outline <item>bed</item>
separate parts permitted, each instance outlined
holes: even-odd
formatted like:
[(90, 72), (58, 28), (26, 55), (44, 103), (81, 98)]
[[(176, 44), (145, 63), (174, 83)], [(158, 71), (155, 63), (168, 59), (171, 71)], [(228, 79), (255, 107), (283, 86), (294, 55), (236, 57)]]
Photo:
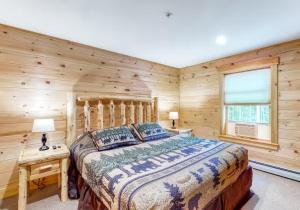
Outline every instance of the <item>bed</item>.
[[(248, 157), (247, 150), (240, 146), (215, 140), (204, 139), (196, 137), (184, 137), (180, 135), (171, 135), (171, 137), (124, 147), (120, 147), (108, 150), (98, 151), (87, 131), (71, 145), (71, 165), (69, 169), (69, 198), (79, 198), (79, 204), (78, 209), (132, 209), (136, 210), (153, 209), (237, 209), (249, 197), (252, 180), (252, 169), (248, 165)], [(148, 113), (138, 109), (137, 121), (157, 120)], [(89, 130), (86, 126), (91, 124), (88, 114), (89, 107), (84, 107), (85, 113), (85, 131)], [(156, 118), (159, 116), (156, 108), (149, 104), (145, 104), (145, 109), (152, 112)], [(110, 117), (114, 113), (110, 100)], [(126, 110), (121, 111), (121, 115), (124, 119)], [(134, 114), (129, 113), (131, 120)], [(139, 108), (143, 107), (138, 103)]]

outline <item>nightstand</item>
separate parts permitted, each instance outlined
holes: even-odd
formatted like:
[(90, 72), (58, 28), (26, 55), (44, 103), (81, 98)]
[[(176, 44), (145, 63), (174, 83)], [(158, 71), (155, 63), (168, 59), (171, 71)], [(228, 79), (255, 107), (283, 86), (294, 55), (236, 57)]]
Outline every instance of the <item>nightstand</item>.
[(28, 181), (52, 175), (57, 174), (59, 178), (58, 180), (61, 190), (61, 201), (63, 202), (67, 200), (67, 164), (68, 159), (69, 155), (69, 150), (66, 145), (60, 143), (60, 148), (53, 149), (51, 146), (49, 150), (39, 151), (39, 147), (31, 148), (25, 148), (20, 154), (18, 162), (19, 168), (19, 191), (18, 210), (25, 210), (27, 201), (27, 187)]
[(174, 128), (176, 129), (170, 128), (163, 128), (168, 131), (173, 132), (180, 135), (184, 137), (189, 137), (193, 136), (192, 131), (194, 130), (187, 128)]

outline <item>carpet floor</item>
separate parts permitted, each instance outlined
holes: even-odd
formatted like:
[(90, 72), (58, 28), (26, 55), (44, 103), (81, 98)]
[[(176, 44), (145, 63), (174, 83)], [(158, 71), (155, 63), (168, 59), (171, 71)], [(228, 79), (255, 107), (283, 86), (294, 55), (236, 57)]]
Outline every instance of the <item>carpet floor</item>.
[[(254, 170), (253, 184), (251, 189), (255, 193), (247, 203), (243, 206), (242, 210), (300, 210), (300, 182), (295, 181), (260, 171)], [(62, 203), (59, 198), (57, 189), (55, 185), (44, 188), (43, 190), (33, 191), (28, 198), (27, 210), (40, 210), (44, 209), (51, 210), (76, 210), (78, 202), (77, 200), (69, 200), (66, 202)], [(0, 210), (17, 210), (17, 196), (14, 196), (0, 201)]]

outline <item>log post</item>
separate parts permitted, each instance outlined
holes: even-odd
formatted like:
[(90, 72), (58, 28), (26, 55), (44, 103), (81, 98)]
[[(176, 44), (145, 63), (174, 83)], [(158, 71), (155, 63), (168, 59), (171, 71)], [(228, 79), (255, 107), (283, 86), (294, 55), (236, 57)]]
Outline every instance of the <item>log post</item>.
[(18, 210), (24, 210), (26, 209), (27, 197), (27, 181), (28, 179), (27, 172), (28, 174), (26, 166), (20, 166), (19, 169), (19, 193), (18, 206)]
[(67, 164), (68, 159), (66, 158), (64, 158), (60, 160), (61, 170), (61, 201), (63, 202), (67, 201), (68, 197), (68, 178), (67, 171), (68, 165), (67, 167), (68, 162)]
[(147, 103), (143, 103), (143, 123), (147, 121)]
[(84, 110), (84, 130), (85, 132), (90, 131), (90, 109), (89, 102), (87, 101), (85, 101)]
[(103, 107), (104, 107), (101, 100), (100, 99), (97, 107), (98, 111), (97, 120), (97, 128), (99, 129), (103, 129)]
[(130, 108), (130, 124), (136, 123), (135, 122), (135, 108), (133, 102), (134, 101), (131, 101)]
[(142, 102), (139, 102), (138, 113), (138, 123), (143, 123), (143, 106)]
[(151, 122), (151, 102), (147, 104), (147, 111), (146, 114), (147, 112), (147, 117), (146, 121), (149, 122)]
[(114, 127), (115, 125), (115, 106), (113, 100), (110, 100), (110, 107), (109, 105), (110, 109), (110, 127)]
[(121, 110), (120, 114), (121, 116), (121, 125), (126, 125), (126, 114), (125, 109), (126, 111), (126, 106), (122, 100), (121, 102), (120, 108)]
[(158, 124), (159, 120), (159, 110), (158, 101), (158, 97), (154, 97), (154, 122), (157, 122)]
[(67, 95), (67, 136), (66, 140), (67, 146), (70, 146), (76, 138), (76, 98), (74, 93), (72, 92), (68, 92)]

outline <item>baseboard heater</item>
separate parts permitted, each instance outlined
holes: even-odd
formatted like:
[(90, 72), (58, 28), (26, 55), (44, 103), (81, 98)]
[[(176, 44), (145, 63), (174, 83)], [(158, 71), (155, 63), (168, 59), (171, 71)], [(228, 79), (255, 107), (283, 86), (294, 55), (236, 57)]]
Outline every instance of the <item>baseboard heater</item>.
[(270, 173), (276, 175), (291, 179), (300, 182), (300, 172), (299, 172), (292, 170), (287, 169), (275, 166), (264, 163), (259, 162), (251, 160), (249, 160), (251, 166), (255, 169)]

